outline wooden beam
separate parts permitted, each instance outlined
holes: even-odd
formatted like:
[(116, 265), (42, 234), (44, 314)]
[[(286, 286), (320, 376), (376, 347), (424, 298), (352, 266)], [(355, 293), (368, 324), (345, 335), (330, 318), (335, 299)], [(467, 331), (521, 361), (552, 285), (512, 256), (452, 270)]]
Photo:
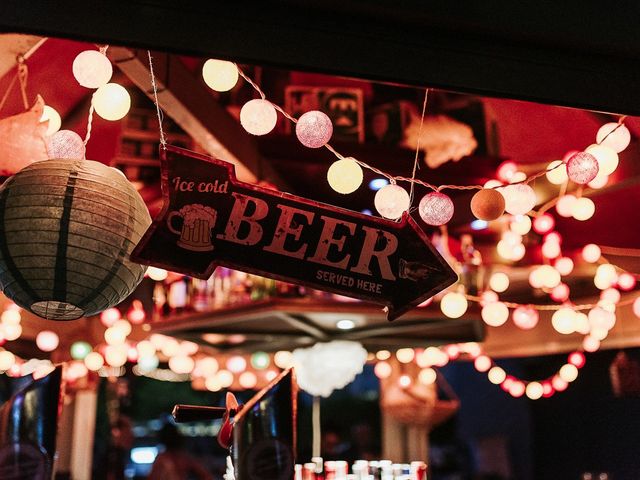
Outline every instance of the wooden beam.
[(0, 34), (0, 77), (2, 77), (17, 65), (17, 58), (21, 55), (26, 59), (46, 40), (39, 36), (18, 34)]

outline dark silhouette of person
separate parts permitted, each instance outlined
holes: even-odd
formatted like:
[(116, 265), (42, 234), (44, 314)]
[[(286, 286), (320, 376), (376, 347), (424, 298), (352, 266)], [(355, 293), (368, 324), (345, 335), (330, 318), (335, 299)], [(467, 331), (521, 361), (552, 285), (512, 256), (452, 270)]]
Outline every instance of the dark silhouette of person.
[(160, 432), (159, 438), (161, 443), (165, 446), (165, 451), (157, 456), (147, 480), (189, 480), (193, 479), (204, 480), (213, 480), (212, 475), (194, 458), (185, 451), (183, 439), (175, 426), (171, 423), (167, 423)]

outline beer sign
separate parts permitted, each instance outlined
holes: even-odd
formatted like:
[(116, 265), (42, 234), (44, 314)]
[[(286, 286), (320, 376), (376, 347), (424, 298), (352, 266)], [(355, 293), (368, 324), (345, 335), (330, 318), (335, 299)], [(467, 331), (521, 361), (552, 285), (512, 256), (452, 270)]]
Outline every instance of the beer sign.
[(409, 215), (405, 214), (400, 222), (389, 221), (238, 181), (232, 164), (168, 145), (161, 153), (163, 208), (131, 255), (132, 260), (202, 279), (208, 279), (218, 265), (313, 288), (386, 305), (388, 309), (388, 320), (392, 320), (454, 283), (458, 276), (430, 243), (426, 235)]

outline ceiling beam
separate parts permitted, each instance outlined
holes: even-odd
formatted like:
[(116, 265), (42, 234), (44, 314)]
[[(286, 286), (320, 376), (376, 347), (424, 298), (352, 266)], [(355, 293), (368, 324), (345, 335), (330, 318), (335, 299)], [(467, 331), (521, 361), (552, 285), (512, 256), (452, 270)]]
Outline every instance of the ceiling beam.
[(0, 79), (18, 64), (18, 57), (21, 56), (26, 60), (39, 48), (46, 39), (38, 36), (18, 34), (0, 34)]
[(527, 100), (615, 113), (640, 114), (640, 91), (637, 87), (637, 60), (640, 56), (640, 38), (637, 34), (638, 2), (624, 1), (607, 3), (569, 0), (541, 5), (531, 2), (457, 0), (454, 9), (448, 0), (408, 0), (403, 2), (354, 0), (350, 1), (322, 0), (265, 2), (242, 0), (227, 5), (211, 1), (169, 2), (162, 0), (99, 0), (81, 3), (64, 0), (53, 2), (42, 0), (3, 0), (0, 4), (0, 30), (29, 32), (219, 58), (398, 83), (439, 88), (484, 95)]

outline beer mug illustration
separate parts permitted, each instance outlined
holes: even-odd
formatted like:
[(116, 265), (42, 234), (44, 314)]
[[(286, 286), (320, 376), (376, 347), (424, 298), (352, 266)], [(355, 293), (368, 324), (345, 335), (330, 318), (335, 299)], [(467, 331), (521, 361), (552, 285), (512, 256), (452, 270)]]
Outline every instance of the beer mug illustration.
[(432, 272), (437, 271), (437, 269), (431, 266), (423, 264), (419, 262), (412, 261), (408, 261), (404, 259), (399, 259), (399, 269), (398, 276), (401, 278), (406, 279), (417, 282), (424, 279)]
[[(185, 249), (193, 251), (210, 251), (214, 249), (211, 240), (211, 231), (215, 225), (217, 214), (213, 208), (197, 204), (191, 204), (183, 207), (178, 211), (172, 211), (167, 218), (167, 227), (171, 232), (180, 236), (177, 245)], [(174, 225), (174, 221), (177, 217), (183, 219), (181, 230), (176, 229)]]

